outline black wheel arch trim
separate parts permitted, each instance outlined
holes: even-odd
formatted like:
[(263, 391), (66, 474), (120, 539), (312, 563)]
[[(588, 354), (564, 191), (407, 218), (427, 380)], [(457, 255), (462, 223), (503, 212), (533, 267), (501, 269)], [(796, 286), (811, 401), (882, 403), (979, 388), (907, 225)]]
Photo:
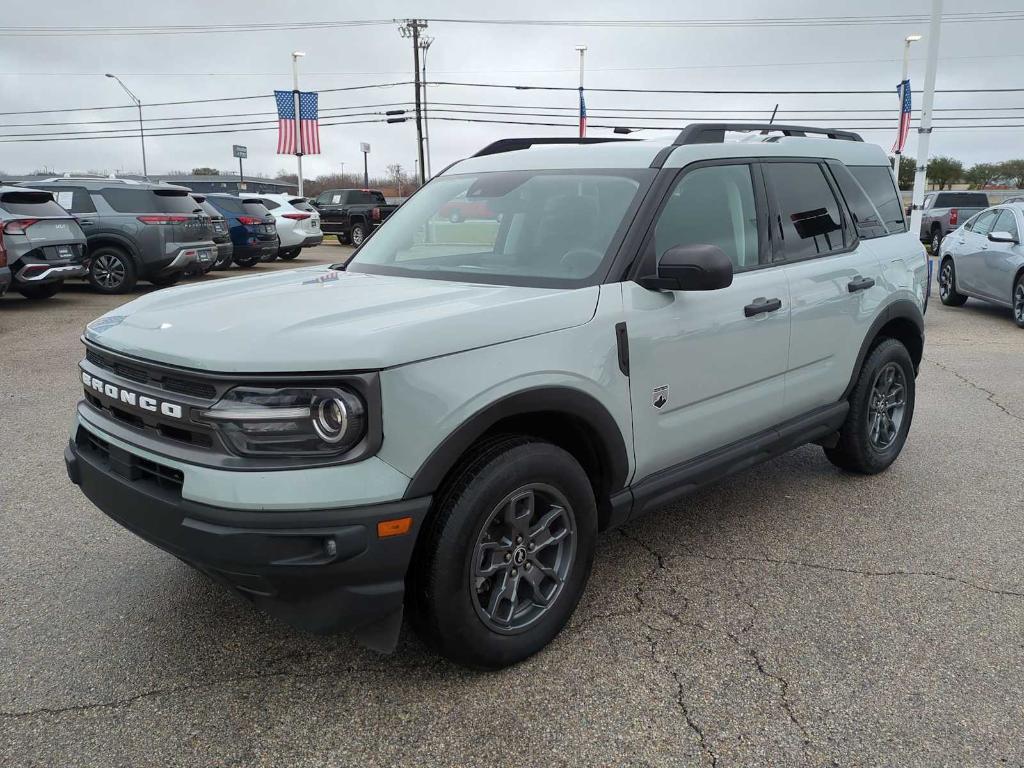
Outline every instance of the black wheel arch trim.
[(595, 446), (603, 468), (607, 471), (607, 482), (609, 493), (624, 488), (629, 469), (629, 462), (625, 441), (617, 423), (607, 409), (594, 397), (580, 390), (564, 386), (547, 386), (526, 389), (496, 400), (475, 413), (442, 441), (417, 470), (405, 492), (404, 498), (414, 498), (433, 494), (469, 448), (499, 422), (512, 417), (548, 413), (560, 413), (582, 421), (600, 438), (600, 444)]
[(137, 269), (141, 264), (141, 255), (138, 249), (130, 239), (115, 233), (102, 233), (87, 238), (87, 242), (89, 257), (91, 258), (95, 250), (104, 247), (112, 247), (124, 250), (134, 262)]
[(847, 399), (855, 386), (865, 359), (873, 346), (882, 328), (893, 320), (901, 319), (909, 321), (915, 326), (920, 337), (923, 348), (925, 334), (924, 327), (924, 317), (919, 307), (909, 299), (897, 299), (884, 307), (878, 314), (872, 324), (862, 343), (848, 384), (842, 395), (842, 399)]

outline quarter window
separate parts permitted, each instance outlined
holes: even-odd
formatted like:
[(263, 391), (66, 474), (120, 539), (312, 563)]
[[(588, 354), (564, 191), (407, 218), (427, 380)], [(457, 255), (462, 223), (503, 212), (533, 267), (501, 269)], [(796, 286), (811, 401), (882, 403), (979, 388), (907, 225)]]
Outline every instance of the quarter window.
[(862, 186), (844, 165), (830, 162), (829, 167), (851, 214), (858, 236), (863, 239), (868, 239), (887, 235), (888, 231), (876, 207), (868, 197)]
[(850, 166), (849, 170), (861, 186), (877, 210), (890, 234), (907, 231), (903, 206), (891, 172), (888, 166)]
[(816, 257), (843, 250), (848, 244), (839, 204), (819, 165), (811, 162), (785, 162), (781, 163), (765, 163), (763, 166), (778, 205), (775, 233), (780, 237), (786, 259), (792, 261)]
[(52, 193), (55, 200), (61, 207), (72, 213), (94, 213), (96, 209), (87, 190), (80, 187), (43, 187), (48, 191)]
[(760, 264), (756, 205), (750, 166), (742, 163), (699, 168), (685, 174), (673, 191), (658, 219), (653, 237), (658, 261), (667, 250), (678, 245), (710, 244), (718, 247), (728, 255), (737, 272)]
[(1006, 232), (1011, 235), (1019, 242), (1020, 239), (1018, 227), (1014, 213), (1008, 209), (1002, 209), (995, 224), (991, 231)]

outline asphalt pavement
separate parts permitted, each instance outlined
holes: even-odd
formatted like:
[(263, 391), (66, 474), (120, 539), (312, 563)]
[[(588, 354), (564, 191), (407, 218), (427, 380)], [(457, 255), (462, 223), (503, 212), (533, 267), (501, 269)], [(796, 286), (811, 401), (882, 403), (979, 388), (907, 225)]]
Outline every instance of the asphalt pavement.
[[(491, 674), (469, 672), (437, 659), (406, 629), (395, 655), (379, 656), (342, 637), (323, 638), (292, 631), (107, 519), (67, 480), (61, 456), (80, 389), (76, 366), (84, 323), (132, 297), (103, 297), (78, 285), (47, 302), (0, 300), (0, 766), (614, 765), (619, 766), (1024, 766), (1024, 336), (1005, 311), (971, 301), (958, 310), (931, 303), (913, 427), (901, 458), (886, 473), (868, 478), (841, 474), (810, 446), (732, 478), (602, 538), (587, 593), (570, 625), (546, 650), (515, 668)], [(332, 244), (305, 252), (297, 263), (261, 265), (259, 271), (335, 261), (348, 251)]]

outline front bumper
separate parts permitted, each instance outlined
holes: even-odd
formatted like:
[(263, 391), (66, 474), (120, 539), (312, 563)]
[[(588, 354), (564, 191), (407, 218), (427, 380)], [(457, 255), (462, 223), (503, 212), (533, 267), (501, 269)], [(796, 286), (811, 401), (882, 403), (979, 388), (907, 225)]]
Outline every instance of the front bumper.
[[(400, 629), (404, 597), (404, 582), (418, 531), (430, 507), (430, 497), (361, 506), (305, 511), (258, 511), (229, 509), (201, 504), (182, 498), (174, 470), (143, 459), (96, 438), (80, 427), (64, 452), (69, 477), (101, 511), (143, 539), (172, 554), (246, 596), (269, 613), (298, 628), (319, 633), (349, 630), (365, 645), (384, 652), (393, 649)], [(413, 526), (407, 534), (385, 538), (377, 537), (377, 522), (409, 516)]]

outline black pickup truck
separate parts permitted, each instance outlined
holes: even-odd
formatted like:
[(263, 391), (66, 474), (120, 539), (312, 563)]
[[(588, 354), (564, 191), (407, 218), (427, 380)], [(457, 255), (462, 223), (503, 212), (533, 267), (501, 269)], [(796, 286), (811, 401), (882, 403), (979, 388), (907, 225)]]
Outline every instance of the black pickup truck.
[(320, 213), (321, 227), (324, 234), (334, 234), (340, 243), (359, 246), (375, 227), (379, 226), (398, 206), (388, 204), (382, 192), (368, 189), (331, 189), (323, 192), (311, 201)]

